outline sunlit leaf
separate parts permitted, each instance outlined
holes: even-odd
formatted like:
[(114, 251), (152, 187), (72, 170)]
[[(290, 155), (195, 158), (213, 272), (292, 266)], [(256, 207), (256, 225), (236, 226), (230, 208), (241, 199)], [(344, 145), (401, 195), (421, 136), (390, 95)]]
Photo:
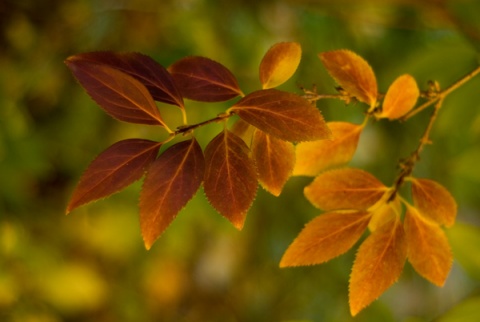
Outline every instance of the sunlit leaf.
[(392, 220), (373, 232), (360, 246), (352, 269), (349, 285), (349, 301), (351, 314), (354, 316), (376, 299), (393, 284), (397, 281), (402, 272), (407, 255), (407, 245), (404, 230), (402, 224), (397, 220)]
[(146, 248), (149, 249), (155, 240), (159, 237), (181, 210), (194, 195), (202, 183), (205, 169), (205, 163), (203, 153), (195, 138), (177, 143), (170, 147), (155, 160), (150, 167), (145, 178), (140, 197), (140, 223), (142, 234)]
[(243, 139), (249, 148), (252, 145), (253, 135), (256, 129), (253, 126), (241, 119), (238, 119), (233, 125), (231, 129), (231, 132), (237, 136)]
[(361, 131), (364, 126), (345, 122), (328, 122), (327, 124), (331, 131), (331, 139), (306, 142), (302, 142), (296, 145), (296, 162), (293, 175), (317, 176), (322, 171), (328, 168), (347, 164), (352, 159), (357, 147)]
[(330, 132), (319, 110), (303, 98), (297, 95), (273, 89), (254, 91), (249, 94), (236, 103), (230, 110), (239, 115), (242, 119), (265, 132), (286, 141), (308, 141), (324, 139), (329, 137)]
[(321, 60), (329, 73), (343, 89), (355, 97), (360, 101), (365, 103), (372, 107), (375, 106), (377, 98), (377, 84), (375, 75), (370, 65), (361, 57), (352, 51), (346, 50), (336, 50), (318, 54)]
[(448, 227), (452, 226), (454, 224), (457, 212), (457, 205), (453, 197), (447, 189), (435, 181), (428, 179), (411, 178), (412, 188), (412, 194), (415, 206), (419, 209), (420, 213), (435, 221)]
[(327, 171), (317, 176), (313, 182), (304, 189), (305, 197), (316, 207), (328, 211), (344, 209), (352, 209), (363, 210), (368, 208), (377, 202), (382, 196), (387, 188), (371, 174), (363, 170), (350, 168), (341, 168)]
[(237, 96), (244, 96), (238, 85), (238, 83), (231, 71), (221, 64), (208, 58), (196, 56), (191, 56), (179, 60), (172, 64), (168, 69), (172, 76), (183, 97), (194, 100), (208, 102), (215, 102), (228, 100)]
[(410, 111), (415, 105), (420, 94), (416, 81), (411, 75), (406, 74), (397, 78), (390, 86), (385, 96), (381, 112), (376, 116), (379, 118), (387, 118), (391, 120), (400, 118)]
[(274, 45), (269, 49), (261, 61), (259, 70), (260, 76), (260, 80), (264, 89), (272, 88), (281, 85), (291, 77), (295, 72), (300, 62), (302, 50), (300, 45), (295, 42), (282, 42)]
[(148, 167), (155, 159), (161, 144), (157, 142), (140, 139), (127, 139), (114, 144), (100, 154), (89, 166), (81, 178), (76, 188), (73, 193), (67, 208), (67, 213), (80, 206), (89, 202), (103, 198), (121, 190), (142, 177)]
[(126, 73), (140, 81), (148, 90), (155, 100), (169, 104), (176, 105), (182, 108), (184, 107), (183, 98), (175, 85), (172, 77), (165, 68), (148, 56), (138, 53), (118, 53), (108, 51), (98, 52), (83, 53), (72, 57), (76, 61), (80, 60), (108, 66)]
[(76, 58), (75, 55), (66, 60), (66, 63), (76, 78), (96, 103), (106, 112), (113, 117), (119, 120), (134, 123), (166, 126), (163, 121), (152, 97), (145, 86), (133, 77), (127, 74), (106, 65), (101, 65)]
[(206, 196), (215, 209), (226, 218), (238, 229), (242, 229), (244, 224), (246, 214), (252, 203), (255, 197), (258, 184), (255, 166), (248, 154), (248, 148), (243, 140), (229, 131), (225, 129), (208, 144), (205, 150), (206, 172), (205, 171), (204, 189)]
[(323, 263), (346, 252), (354, 245), (364, 232), (371, 216), (368, 212), (362, 211), (357, 212), (352, 212), (330, 213), (320, 215), (307, 224), (290, 246), (284, 254), (280, 263), (280, 267), (311, 265)]
[(399, 218), (402, 212), (402, 207), (400, 199), (396, 196), (393, 201), (387, 202), (385, 201), (385, 194), (377, 203), (368, 209), (371, 212), (372, 216), (368, 226), (369, 230), (373, 232), (383, 225), (396, 217)]
[(290, 142), (284, 141), (271, 136), (260, 130), (256, 130), (254, 133), (252, 145), (252, 157), (256, 165), (258, 173), (258, 180), (263, 187), (272, 194), (276, 196), (280, 195), (284, 185), (287, 181), (291, 174), (295, 163), (295, 153), (293, 144)]
[(431, 282), (439, 286), (443, 286), (451, 268), (453, 260), (452, 254), (448, 240), (443, 230), (435, 223), (425, 221), (416, 208), (409, 206), (407, 209), (404, 222), (406, 237), (408, 245), (408, 260), (419, 274)]

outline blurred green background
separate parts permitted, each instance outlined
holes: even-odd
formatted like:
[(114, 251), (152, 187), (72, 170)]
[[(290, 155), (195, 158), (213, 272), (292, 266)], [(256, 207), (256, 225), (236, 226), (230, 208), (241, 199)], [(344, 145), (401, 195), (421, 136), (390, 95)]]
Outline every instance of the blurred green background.
[[(447, 232), (455, 254), (455, 263), (444, 288), (438, 288), (420, 278), (407, 263), (400, 281), (354, 319), (348, 312), (348, 278), (355, 251), (319, 266), (279, 270), (278, 263), (284, 251), (306, 222), (320, 213), (304, 199), (302, 191), (311, 178), (292, 178), (279, 198), (272, 197), (260, 188), (243, 230), (239, 232), (209, 206), (201, 190), (148, 252), (144, 249), (139, 227), (137, 203), (141, 182), (107, 199), (83, 207), (65, 216), (65, 204), (82, 172), (96, 155), (116, 141), (132, 137), (159, 139), (165, 135), (159, 129), (118, 122), (105, 115), (78, 85), (62, 61), (72, 54), (98, 50), (137, 51), (151, 56), (165, 66), (186, 55), (202, 55), (221, 62), (233, 71), (245, 93), (259, 88), (258, 65), (265, 51), (277, 41), (297, 41), (303, 46), (303, 60), (294, 78), (280, 88), (300, 93), (299, 86), (311, 88), (314, 83), (322, 93), (332, 93), (334, 84), (316, 57), (319, 52), (347, 47), (364, 57), (374, 67), (382, 93), (399, 74), (412, 73), (423, 90), (431, 78), (447, 86), (478, 65), (480, 45), (480, 2), (473, 0), (305, 1), (123, 0), (1, 0), (0, 5), (0, 321), (31, 322), (84, 321), (266, 321), (480, 321), (480, 79), (476, 78), (447, 98), (432, 134), (433, 145), (426, 148), (414, 174), (437, 180), (449, 188), (459, 204), (458, 224)], [(370, 124), (362, 136), (353, 164), (373, 172), (388, 186), (396, 176), (398, 160), (407, 156), (415, 147), (429, 117), (428, 110), (406, 123), (384, 121)], [(319, 107), (327, 120), (361, 121), (363, 110), (361, 105), (344, 106), (342, 102), (321, 102)], [(223, 111), (230, 105), (187, 102), (190, 123), (198, 122)], [(210, 125), (197, 131), (203, 146), (220, 130), (219, 125)], [(177, 109), (159, 104), (162, 114), (174, 122), (180, 117)]]

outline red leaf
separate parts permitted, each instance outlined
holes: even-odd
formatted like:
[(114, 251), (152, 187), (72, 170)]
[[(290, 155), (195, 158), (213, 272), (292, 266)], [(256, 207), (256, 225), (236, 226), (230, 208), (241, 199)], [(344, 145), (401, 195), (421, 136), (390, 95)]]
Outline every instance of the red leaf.
[(118, 53), (106, 51), (107, 52), (93, 52), (80, 54), (69, 58), (68, 60), (82, 61), (94, 63), (108, 66), (128, 74), (142, 83), (148, 90), (154, 99), (161, 102), (178, 106), (184, 108), (183, 99), (179, 91), (176, 87), (172, 77), (165, 68), (148, 56), (138, 53)]
[(265, 132), (286, 141), (308, 141), (324, 139), (329, 137), (330, 132), (320, 112), (315, 106), (311, 105), (308, 101), (297, 95), (273, 89), (254, 91), (243, 98), (230, 109), (241, 117), (242, 119)]
[(194, 100), (208, 102), (212, 102), (225, 101), (243, 94), (234, 75), (226, 67), (219, 63), (210, 59), (203, 57), (193, 56), (181, 59), (172, 64), (168, 69), (172, 76), (183, 97)]
[(205, 193), (209, 201), (218, 212), (231, 221), (234, 226), (239, 230), (243, 227), (247, 211), (250, 207), (256, 195), (257, 183), (257, 176), (255, 167), (253, 162), (248, 155), (248, 148), (243, 140), (229, 131), (225, 129), (208, 144), (205, 150), (206, 169), (205, 173), (204, 188)]
[(330, 213), (320, 215), (309, 222), (286, 251), (281, 260), (280, 267), (292, 266), (311, 265), (319, 264), (330, 260), (348, 251), (358, 240), (362, 235), (368, 225), (371, 215), (367, 212), (358, 212)]
[(152, 97), (144, 85), (134, 78), (125, 73), (105, 65), (100, 65), (79, 59), (74, 56), (67, 59), (66, 63), (77, 79), (87, 92), (106, 113), (119, 120), (134, 123), (166, 126), (158, 110)]
[(163, 232), (173, 220), (179, 212), (195, 194), (202, 182), (205, 169), (205, 163), (203, 153), (195, 138), (175, 144), (161, 154), (159, 158), (153, 162), (146, 175), (140, 198), (140, 223), (143, 237), (146, 249), (149, 249), (153, 243)]
[(73, 194), (67, 207), (67, 214), (76, 208), (86, 203), (106, 197), (121, 190), (142, 177), (146, 169), (155, 159), (161, 145), (160, 143), (141, 139), (127, 139), (114, 144), (100, 154), (89, 166), (81, 178)]

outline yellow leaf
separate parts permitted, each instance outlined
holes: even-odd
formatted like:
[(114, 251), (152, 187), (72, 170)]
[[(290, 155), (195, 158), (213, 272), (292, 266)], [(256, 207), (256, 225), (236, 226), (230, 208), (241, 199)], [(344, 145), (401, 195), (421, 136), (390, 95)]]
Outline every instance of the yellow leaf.
[(372, 232), (376, 230), (384, 224), (395, 218), (400, 216), (402, 208), (400, 199), (397, 197), (392, 201), (387, 203), (383, 198), (368, 210), (372, 213), (372, 217), (368, 226), (369, 230)]
[(353, 266), (349, 284), (349, 301), (351, 314), (354, 316), (364, 308), (370, 304), (375, 300), (386, 290), (397, 281), (403, 269), (407, 254), (407, 245), (402, 224), (397, 220), (392, 220), (381, 227), (370, 235), (362, 244), (359, 249)]
[(347, 209), (365, 210), (377, 202), (382, 196), (387, 189), (384, 185), (368, 172), (358, 169), (346, 168), (327, 171), (321, 174), (309, 185), (304, 189), (304, 193), (307, 199), (316, 207), (327, 211)]
[(410, 111), (415, 105), (420, 94), (416, 81), (411, 75), (406, 74), (401, 76), (400, 76), (390, 85), (383, 102), (382, 111), (376, 116), (379, 118), (387, 118), (391, 120), (400, 118)]
[(361, 131), (364, 126), (346, 122), (328, 122), (327, 125), (330, 129), (333, 137), (330, 139), (306, 142), (301, 142), (296, 145), (296, 162), (293, 175), (317, 176), (322, 171), (328, 168), (347, 164), (352, 159), (357, 147)]
[(295, 42), (282, 42), (274, 45), (267, 51), (260, 64), (260, 80), (264, 89), (273, 88), (282, 84), (290, 78), (295, 72), (300, 62), (302, 50), (300, 45)]
[(367, 104), (371, 107), (375, 106), (377, 98), (377, 84), (375, 75), (370, 65), (361, 57), (355, 53), (348, 50), (336, 50), (319, 54), (321, 60), (329, 73), (344, 90), (358, 99), (358, 100)]
[(431, 282), (439, 286), (443, 286), (450, 270), (452, 265), (453, 258), (450, 246), (447, 238), (443, 230), (435, 223), (425, 221), (416, 208), (408, 206), (404, 222), (406, 236), (408, 247), (408, 260), (419, 274)]
[(309, 222), (289, 247), (283, 256), (279, 267), (310, 265), (319, 264), (327, 261), (346, 252), (354, 245), (364, 232), (371, 216), (368, 212), (362, 211), (356, 212), (328, 213), (319, 216)]

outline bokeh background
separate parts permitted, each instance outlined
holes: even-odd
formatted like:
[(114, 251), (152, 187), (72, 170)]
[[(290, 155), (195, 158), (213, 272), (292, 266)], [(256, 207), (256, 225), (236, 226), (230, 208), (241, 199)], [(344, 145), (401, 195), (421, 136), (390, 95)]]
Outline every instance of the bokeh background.
[[(480, 2), (474, 0), (296, 1), (138, 0), (1, 0), (0, 5), (0, 321), (28, 322), (91, 321), (304, 321), (480, 321), (480, 79), (474, 79), (447, 98), (432, 132), (433, 145), (426, 148), (414, 174), (437, 180), (449, 188), (459, 204), (458, 224), (447, 231), (455, 254), (455, 263), (444, 288), (438, 288), (420, 278), (407, 263), (400, 281), (355, 319), (348, 312), (348, 277), (354, 257), (354, 250), (328, 263), (312, 267), (281, 269), (277, 266), (284, 251), (306, 222), (320, 213), (304, 199), (302, 191), (312, 178), (291, 178), (280, 197), (274, 198), (260, 188), (243, 230), (239, 232), (209, 206), (201, 190), (149, 251), (145, 251), (140, 233), (137, 204), (141, 181), (110, 198), (79, 208), (65, 217), (65, 206), (81, 173), (96, 155), (116, 141), (132, 137), (158, 139), (165, 135), (159, 129), (117, 122), (102, 112), (78, 85), (62, 61), (76, 53), (101, 50), (135, 51), (150, 55), (165, 66), (187, 55), (203, 55), (220, 62), (232, 69), (245, 93), (259, 88), (258, 66), (264, 52), (277, 41), (297, 41), (303, 46), (303, 60), (296, 75), (280, 89), (301, 93), (299, 86), (310, 88), (315, 84), (321, 93), (333, 93), (334, 84), (316, 57), (319, 52), (347, 47), (363, 56), (373, 66), (383, 93), (398, 74), (412, 73), (423, 90), (431, 78), (446, 87), (479, 64), (480, 41)], [(408, 122), (371, 122), (362, 137), (353, 165), (369, 170), (388, 185), (396, 178), (398, 161), (414, 149), (430, 115), (427, 110)], [(361, 121), (364, 109), (360, 104), (347, 106), (340, 102), (323, 100), (319, 106), (327, 120)], [(208, 104), (186, 102), (191, 123), (219, 114), (232, 103)], [(196, 131), (203, 147), (220, 128), (215, 124)], [(159, 104), (163, 115), (175, 122), (179, 110)]]

